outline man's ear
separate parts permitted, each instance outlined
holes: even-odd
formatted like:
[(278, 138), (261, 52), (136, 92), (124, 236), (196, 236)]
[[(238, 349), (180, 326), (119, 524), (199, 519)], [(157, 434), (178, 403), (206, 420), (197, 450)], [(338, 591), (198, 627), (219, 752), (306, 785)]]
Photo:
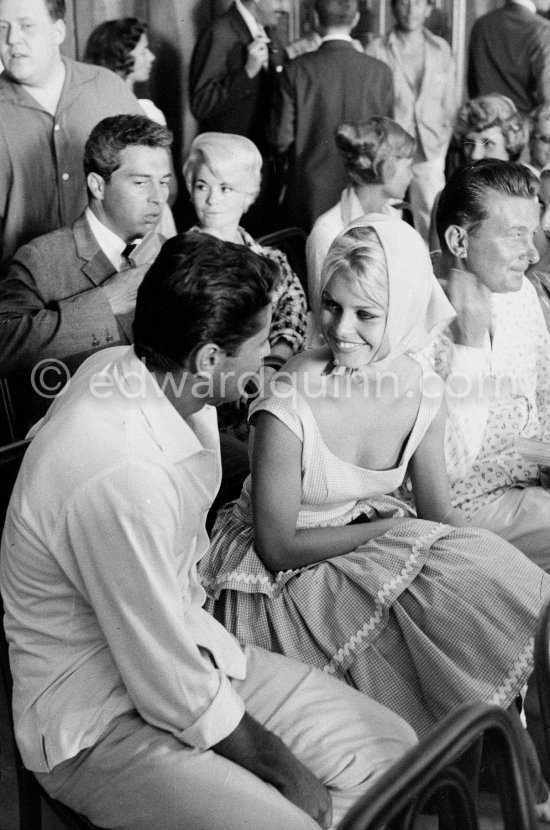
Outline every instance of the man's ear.
[(468, 247), (468, 233), (466, 229), (458, 225), (450, 225), (445, 231), (444, 236), (449, 252), (459, 259), (463, 259), (467, 257)]
[(66, 25), (64, 20), (59, 19), (54, 22), (53, 28), (54, 34), (54, 41), (56, 45), (60, 45), (64, 42), (66, 35)]
[(353, 31), (358, 24), (360, 19), (360, 13), (358, 10), (355, 15), (351, 26), (350, 31)]
[(88, 188), (94, 199), (101, 201), (104, 199), (105, 187), (105, 179), (99, 174), (91, 171), (86, 178)]
[(191, 357), (191, 371), (193, 375), (206, 379), (212, 377), (219, 368), (225, 356), (225, 351), (214, 343), (208, 343), (199, 347)]

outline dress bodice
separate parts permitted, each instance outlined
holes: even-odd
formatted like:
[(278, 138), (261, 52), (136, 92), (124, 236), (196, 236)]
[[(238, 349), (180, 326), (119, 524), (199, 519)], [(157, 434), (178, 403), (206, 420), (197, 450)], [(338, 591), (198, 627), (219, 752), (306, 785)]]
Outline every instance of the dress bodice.
[[(423, 367), (421, 379), (423, 391), (415, 422), (404, 444), (398, 465), (389, 469), (373, 470), (357, 466), (338, 457), (329, 449), (322, 436), (307, 398), (286, 384), (275, 384), (272, 395), (255, 402), (251, 408), (251, 417), (260, 411), (268, 411), (282, 421), (302, 443), (302, 502), (297, 524), (301, 528), (318, 526), (347, 524), (362, 513), (370, 518), (413, 515), (409, 506), (390, 494), (402, 484), (411, 458), (439, 409), (441, 399), (439, 395), (425, 393), (427, 375), (432, 383), (440, 384), (433, 374)], [(238, 507), (251, 520), (250, 500), (251, 490), (251, 476), (245, 482)]]

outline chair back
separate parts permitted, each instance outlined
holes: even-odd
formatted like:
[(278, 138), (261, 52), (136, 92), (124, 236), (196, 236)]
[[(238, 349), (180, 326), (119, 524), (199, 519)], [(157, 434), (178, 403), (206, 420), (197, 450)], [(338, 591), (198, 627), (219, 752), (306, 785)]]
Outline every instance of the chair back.
[(258, 238), (257, 241), (260, 245), (272, 247), (279, 249), (286, 255), (292, 269), (298, 277), (303, 288), (309, 305), (306, 257), (306, 247), (307, 235), (303, 229), (296, 227), (291, 227), (276, 231)]
[(550, 641), (550, 598), (545, 601), (540, 612), (536, 631), (534, 652), (535, 672), (537, 684), (540, 718), (540, 725), (537, 723), (537, 729), (543, 729), (540, 738), (541, 747), (537, 744), (537, 748), (542, 759), (543, 772), (547, 774), (550, 770)]
[(484, 758), (489, 765), (497, 790), (505, 830), (533, 830), (537, 825), (533, 800), (529, 785), (525, 758), (518, 726), (502, 708), (484, 704), (467, 704), (451, 713), (423, 740), (410, 750), (375, 783), (372, 788), (351, 809), (338, 826), (338, 830), (411, 830), (415, 827), (422, 826), (436, 814), (433, 826), (446, 830), (480, 830), (476, 777), (471, 775), (472, 760), (482, 738)]
[[(42, 816), (41, 801), (45, 801), (52, 811), (68, 830), (94, 830), (94, 826), (89, 821), (47, 794), (33, 774), (24, 767), (16, 742), (15, 737), (11, 703), (13, 683), (9, 659), (9, 650), (3, 626), (4, 609), (0, 593), (0, 618), (2, 622), (0, 629), (0, 671), (2, 692), (9, 722), (12, 749), (17, 782), (20, 830), (42, 830)], [(2, 532), (11, 495), (21, 464), (30, 441), (23, 440), (0, 447), (0, 537)]]

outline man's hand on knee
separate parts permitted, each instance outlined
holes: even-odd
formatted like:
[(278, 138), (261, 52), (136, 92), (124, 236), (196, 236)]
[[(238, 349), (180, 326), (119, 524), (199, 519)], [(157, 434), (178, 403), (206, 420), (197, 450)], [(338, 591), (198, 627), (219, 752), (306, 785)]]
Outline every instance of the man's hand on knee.
[(263, 780), (271, 784), (286, 798), (313, 818), (325, 829), (332, 825), (332, 799), (329, 791), (306, 766), (297, 759), (280, 738), (267, 730), (249, 715), (245, 713), (237, 728), (226, 738), (211, 747), (212, 750), (246, 768)]

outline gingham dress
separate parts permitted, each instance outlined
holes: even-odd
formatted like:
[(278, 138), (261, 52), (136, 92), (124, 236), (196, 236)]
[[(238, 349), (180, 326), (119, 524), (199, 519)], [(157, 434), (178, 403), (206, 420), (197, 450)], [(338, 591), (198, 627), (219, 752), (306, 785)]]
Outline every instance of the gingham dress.
[[(267, 570), (255, 552), (249, 478), (239, 499), (221, 511), (213, 531), (210, 551), (200, 563), (201, 578), (209, 596), (206, 607), (243, 643), (253, 643), (314, 665), (350, 683), (403, 716), (422, 735), (453, 707), (465, 701), (484, 701), (509, 706), (518, 694), (532, 670), (533, 633), (538, 612), (550, 588), (550, 578), (507, 543), (491, 533), (473, 528), (458, 528), (413, 518), (352, 552), (306, 568), (276, 573)], [(291, 399), (277, 396), (255, 403), (254, 412), (264, 408), (282, 421), (302, 442), (303, 499), (298, 528), (347, 524), (362, 513), (370, 518), (412, 515), (409, 507), (389, 494), (401, 483), (410, 458), (434, 416), (439, 402), (424, 396), (398, 468), (374, 472), (340, 460), (325, 445), (307, 401), (298, 395)]]

